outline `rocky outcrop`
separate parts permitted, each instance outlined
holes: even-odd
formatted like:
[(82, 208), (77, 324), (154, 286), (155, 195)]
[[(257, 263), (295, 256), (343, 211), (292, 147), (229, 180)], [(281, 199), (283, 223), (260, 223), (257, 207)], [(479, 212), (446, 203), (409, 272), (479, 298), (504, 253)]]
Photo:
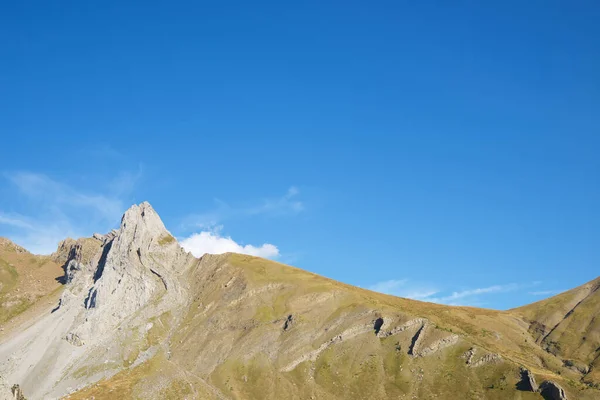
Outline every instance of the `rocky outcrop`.
[(16, 244), (10, 240), (2, 237), (0, 237), (0, 249), (11, 251), (17, 253), (28, 253), (28, 251), (24, 248)]
[(581, 362), (580, 362), (576, 360), (564, 360), (563, 362), (564, 366), (580, 373), (584, 375), (589, 373), (590, 371), (590, 367)]
[(528, 369), (521, 367), (520, 371), (521, 379), (517, 386), (518, 390), (526, 391), (537, 392), (539, 388), (533, 375)]
[(463, 358), (467, 361), (464, 362), (468, 365), (472, 365), (471, 364), (476, 353), (476, 348), (473, 347), (470, 349), (461, 356)]
[(497, 363), (502, 361), (502, 357), (498, 354), (490, 353), (485, 355), (479, 359), (475, 361), (472, 361), (470, 365), (469, 366), (473, 368), (477, 368), (488, 364), (492, 364)]
[(0, 376), (0, 400), (27, 400), (23, 393), (22, 389), (19, 384), (15, 384), (11, 386), (7, 384), (5, 380)]
[(541, 394), (545, 400), (567, 400), (566, 394), (564, 390), (561, 386), (556, 383), (552, 381), (545, 381), (540, 385), (539, 390)]
[(79, 263), (89, 264), (98, 253), (103, 243), (104, 242), (94, 237), (92, 238), (84, 238), (74, 239), (68, 238), (60, 242), (56, 251), (51, 256), (52, 259), (58, 263), (66, 264), (70, 261), (75, 261)]
[(492, 364), (497, 363), (502, 361), (502, 357), (498, 354), (490, 353), (484, 355), (477, 359), (474, 358), (478, 352), (477, 348), (473, 347), (466, 352), (460, 357), (466, 359), (465, 363), (468, 367), (473, 368), (477, 368), (488, 364)]
[(392, 329), (388, 331), (380, 330), (377, 336), (383, 338), (395, 335), (405, 331), (408, 329), (419, 326), (422, 326), (427, 320), (423, 318), (415, 318), (417, 319), (412, 319), (403, 324)]
[(70, 332), (66, 335), (65, 339), (67, 342), (75, 346), (79, 347), (84, 345), (85, 344), (78, 335), (71, 332)]
[(283, 330), (286, 331), (289, 329), (290, 329), (294, 322), (293, 317), (293, 315), (288, 315), (284, 323)]
[(457, 343), (459, 339), (458, 335), (453, 334), (453, 335), (448, 336), (435, 341), (428, 346), (424, 348), (419, 350), (415, 355), (418, 357), (424, 357), (432, 354), (442, 349), (453, 345)]
[(412, 338), (408, 353), (409, 355), (416, 356), (418, 353), (419, 348), (421, 343), (424, 339), (426, 334), (426, 330), (428, 326), (428, 325), (427, 321), (423, 321), (420, 327)]
[(317, 357), (324, 351), (331, 346), (344, 340), (348, 340), (365, 333), (371, 332), (373, 329), (373, 323), (368, 323), (370, 324), (359, 325), (349, 328), (320, 345), (317, 349), (311, 351), (303, 354), (282, 368), (281, 369), (282, 372), (288, 372), (293, 370), (301, 363), (307, 361), (316, 361)]
[(26, 399), (19, 385), (17, 384), (16, 384), (12, 386), (11, 391), (14, 400), (26, 400)]

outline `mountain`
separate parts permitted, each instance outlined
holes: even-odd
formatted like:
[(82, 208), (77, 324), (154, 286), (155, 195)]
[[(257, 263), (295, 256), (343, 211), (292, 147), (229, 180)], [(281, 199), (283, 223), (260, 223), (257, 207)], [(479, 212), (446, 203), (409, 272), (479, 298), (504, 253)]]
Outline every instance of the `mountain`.
[(600, 277), (581, 286), (548, 299), (513, 310), (517, 314), (523, 317), (529, 324), (529, 332), (538, 344), (547, 351), (557, 356), (564, 361), (565, 365), (584, 374), (583, 382), (600, 387), (600, 375)]
[[(596, 374), (599, 328), (594, 319), (599, 310), (596, 300), (598, 280), (545, 301), (505, 312), (469, 307), (453, 307), (390, 296), (347, 285), (277, 262), (239, 254), (205, 255), (198, 259), (183, 250), (148, 203), (133, 206), (124, 214), (119, 229), (89, 238), (63, 241), (52, 256), (38, 257), (4, 239), (0, 248), (2, 317), (0, 332), (0, 398), (57, 399), (392, 399), (600, 399), (600, 380)], [(8, 305), (20, 297), (22, 293), (32, 294), (22, 306)]]

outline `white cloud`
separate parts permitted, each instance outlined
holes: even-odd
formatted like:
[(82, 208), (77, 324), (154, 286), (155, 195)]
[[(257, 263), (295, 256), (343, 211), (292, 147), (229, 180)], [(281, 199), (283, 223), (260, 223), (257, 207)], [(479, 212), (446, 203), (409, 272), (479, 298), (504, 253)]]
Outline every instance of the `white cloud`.
[(236, 206), (232, 206), (221, 200), (215, 199), (216, 209), (203, 213), (190, 215), (183, 219), (183, 226), (191, 227), (210, 228), (226, 220), (242, 217), (247, 217), (260, 215), (271, 216), (276, 216), (295, 215), (305, 210), (304, 203), (298, 199), (300, 192), (297, 187), (291, 186), (283, 196), (272, 198), (266, 198), (249, 205)]
[(259, 246), (249, 245), (241, 245), (236, 242), (230, 237), (221, 236), (217, 231), (204, 231), (199, 233), (193, 234), (189, 237), (180, 241), (180, 245), (186, 250), (192, 253), (194, 256), (199, 257), (207, 253), (212, 254), (220, 254), (230, 252), (240, 253), (267, 258), (276, 258), (279, 254), (279, 249), (273, 244), (266, 243)]

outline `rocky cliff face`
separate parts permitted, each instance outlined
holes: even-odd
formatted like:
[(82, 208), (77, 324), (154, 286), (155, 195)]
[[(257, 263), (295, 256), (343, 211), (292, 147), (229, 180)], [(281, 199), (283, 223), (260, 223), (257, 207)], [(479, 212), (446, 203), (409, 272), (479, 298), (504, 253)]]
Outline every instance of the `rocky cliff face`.
[(57, 260), (64, 261), (65, 277), (65, 289), (58, 305), (48, 314), (35, 324), (6, 342), (0, 348), (0, 373), (10, 382), (20, 382), (24, 392), (33, 398), (47, 398), (64, 394), (88, 382), (80, 383), (70, 375), (75, 369), (104, 362), (122, 350), (113, 347), (124, 339), (123, 331), (145, 329), (149, 320), (168, 310), (175, 310), (184, 305), (186, 300), (186, 290), (178, 278), (196, 260), (179, 246), (148, 202), (129, 208), (123, 217), (119, 230), (85, 239), (62, 241), (53, 257)]
[[(69, 335), (85, 341), (112, 329), (135, 312), (144, 308), (150, 301), (160, 299), (166, 310), (185, 303), (185, 293), (177, 278), (190, 266), (194, 259), (180, 247), (165, 227), (153, 208), (147, 203), (143, 203), (139, 206), (133, 206), (123, 216), (119, 230), (104, 237), (101, 250), (92, 270), (88, 268), (74, 269), (83, 276), (76, 277), (77, 273), (71, 273), (79, 284), (77, 290), (84, 286), (86, 295), (83, 301), (85, 311), (80, 314), (79, 322)], [(63, 297), (65, 304), (73, 301), (72, 291), (67, 291)], [(80, 297), (75, 297), (76, 301), (80, 301)]]

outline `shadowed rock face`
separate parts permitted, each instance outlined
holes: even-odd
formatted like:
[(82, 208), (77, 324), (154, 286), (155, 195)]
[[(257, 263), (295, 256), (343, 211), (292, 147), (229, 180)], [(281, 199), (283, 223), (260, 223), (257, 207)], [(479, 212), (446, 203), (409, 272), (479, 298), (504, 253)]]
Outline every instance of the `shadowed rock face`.
[[(499, 399), (530, 395), (562, 400), (567, 397), (594, 400), (600, 392), (582, 384), (574, 388), (564, 383), (583, 378), (580, 372), (541, 347), (528, 330), (529, 322), (507, 312), (422, 303), (359, 289), (271, 261), (237, 254), (207, 255), (198, 260), (182, 249), (148, 203), (133, 206), (124, 214), (119, 230), (85, 239), (62, 241), (53, 258), (65, 267), (64, 288), (59, 304), (48, 304), (48, 311), (37, 319), (28, 320), (12, 336), (0, 337), (0, 400), (17, 383), (29, 400), (56, 398), (70, 394), (69, 400), (96, 398), (143, 399), (310, 399), (466, 398)], [(521, 393), (517, 390), (537, 391), (532, 371), (553, 378), (540, 386), (540, 393)]]
[(538, 391), (538, 386), (533, 375), (529, 370), (525, 368), (521, 368), (521, 381), (517, 385), (518, 390), (536, 392)]
[(564, 389), (556, 383), (552, 381), (546, 381), (541, 384), (539, 389), (541, 394), (545, 400), (567, 400), (567, 398)]

